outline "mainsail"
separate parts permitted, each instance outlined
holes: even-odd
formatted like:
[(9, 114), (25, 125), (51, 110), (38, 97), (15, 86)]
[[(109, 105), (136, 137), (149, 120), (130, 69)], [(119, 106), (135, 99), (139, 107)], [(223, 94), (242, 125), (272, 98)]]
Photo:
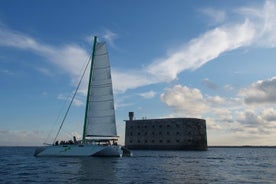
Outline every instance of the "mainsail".
[(111, 74), (110, 70), (110, 66), (106, 44), (102, 42), (97, 43), (95, 36), (94, 45), (94, 49), (92, 57), (90, 81), (89, 86), (87, 101), (87, 106), (85, 119), (84, 130), (83, 135), (84, 133), (84, 137), (117, 137), (114, 106), (114, 99), (113, 95)]

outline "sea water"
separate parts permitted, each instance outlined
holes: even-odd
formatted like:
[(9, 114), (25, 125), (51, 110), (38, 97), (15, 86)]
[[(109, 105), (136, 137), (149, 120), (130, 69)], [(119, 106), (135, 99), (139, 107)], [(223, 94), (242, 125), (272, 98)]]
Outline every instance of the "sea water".
[(79, 158), (49, 158), (33, 157), (35, 147), (0, 147), (0, 183), (20, 183), (77, 183), (84, 184), (88, 183), (95, 184), (99, 183), (108, 184), (115, 184), (128, 183), (132, 184), (139, 183), (177, 183), (234, 183), (276, 183), (276, 148), (211, 148), (207, 151), (133, 151), (133, 157), (113, 158), (99, 158), (95, 157)]

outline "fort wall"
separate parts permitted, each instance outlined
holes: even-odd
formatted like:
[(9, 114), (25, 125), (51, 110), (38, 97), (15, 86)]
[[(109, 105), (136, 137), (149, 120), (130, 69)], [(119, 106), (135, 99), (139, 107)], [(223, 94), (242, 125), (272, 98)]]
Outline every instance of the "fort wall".
[(206, 123), (205, 119), (189, 118), (175, 118), (157, 119), (153, 119), (133, 120), (133, 117), (126, 121), (125, 144), (127, 148), (132, 149), (167, 150), (208, 150), (207, 142)]

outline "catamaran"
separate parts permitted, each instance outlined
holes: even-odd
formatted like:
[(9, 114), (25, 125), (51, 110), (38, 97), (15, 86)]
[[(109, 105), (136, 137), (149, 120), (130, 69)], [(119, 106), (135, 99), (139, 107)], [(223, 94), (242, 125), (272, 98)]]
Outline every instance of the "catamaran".
[[(82, 141), (77, 141), (74, 137), (74, 141), (66, 143), (61, 142), (61, 143), (56, 142), (56, 137), (53, 144), (48, 146), (40, 147), (36, 149), (34, 155), (38, 157), (43, 156), (54, 156), (52, 157), (61, 156), (108, 156), (121, 157), (125, 153), (131, 153), (123, 147), (117, 144), (118, 140), (115, 117), (114, 102), (111, 75), (111, 70), (107, 50), (105, 42), (97, 42), (97, 38), (95, 35), (94, 39), (93, 50), (90, 59), (91, 64), (90, 67), (89, 81), (87, 93), (86, 107), (83, 128), (83, 132)], [(72, 99), (66, 114), (66, 116), (76, 94), (76, 91)], [(64, 117), (58, 133), (59, 133), (65, 119)], [(81, 81), (85, 72), (84, 72), (81, 78)], [(88, 69), (88, 63), (86, 67)], [(77, 88), (78, 89), (80, 82)]]

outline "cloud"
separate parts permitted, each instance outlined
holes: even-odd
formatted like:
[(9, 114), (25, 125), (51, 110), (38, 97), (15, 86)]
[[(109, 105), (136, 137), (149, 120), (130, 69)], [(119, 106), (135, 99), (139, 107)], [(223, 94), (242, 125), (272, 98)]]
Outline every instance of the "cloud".
[[(115, 92), (124, 92), (129, 89), (133, 89), (138, 87), (175, 80), (180, 73), (186, 70), (195, 70), (218, 57), (222, 54), (236, 49), (254, 47), (276, 47), (276, 1), (266, 1), (263, 5), (259, 6), (244, 7), (238, 8), (234, 11), (236, 19), (225, 19), (226, 12), (209, 8), (202, 11), (211, 16), (215, 16), (223, 23), (216, 27), (207, 31), (185, 43), (177, 46), (165, 55), (158, 58), (142, 68), (138, 69), (123, 69), (121, 68), (113, 69), (112, 74)], [(0, 24), (0, 46), (12, 47), (31, 51), (46, 58), (51, 62), (68, 72), (75, 82), (78, 78), (83, 65), (89, 58), (89, 53), (83, 48), (75, 44), (68, 44), (60, 46), (54, 46), (43, 43), (25, 34), (7, 28)], [(115, 46), (114, 41), (119, 35), (110, 30), (106, 29), (101, 35), (109, 44)], [(83, 89), (88, 85), (84, 85)]]
[(207, 96), (201, 93), (200, 89), (190, 88), (186, 86), (176, 85), (171, 88), (165, 90), (161, 95), (161, 99), (167, 106), (173, 110), (173, 113), (168, 116), (171, 117), (192, 117), (203, 118), (207, 120), (207, 127), (211, 130), (220, 130), (229, 135), (234, 136), (240, 136), (247, 137), (251, 136), (255, 137), (259, 135), (267, 135), (276, 136), (276, 109), (273, 107), (268, 108), (263, 106), (259, 107), (251, 107), (249, 108), (243, 104), (243, 100), (241, 97), (231, 98), (225, 98), (218, 96)]
[(194, 70), (200, 67), (210, 61), (216, 58), (224, 52), (233, 50), (244, 46), (248, 46), (251, 42), (255, 34), (254, 28), (252, 24), (249, 20), (245, 20), (242, 24), (235, 24), (218, 27), (205, 33), (197, 38), (190, 41), (186, 46), (178, 48), (177, 50), (171, 53), (164, 58), (158, 59), (148, 66), (147, 70), (150, 74), (154, 75), (158, 75), (163, 81), (170, 81), (176, 79), (178, 74), (183, 71), (189, 69)]
[(112, 68), (112, 80), (114, 85), (113, 86), (114, 90), (116, 93), (120, 93), (124, 92), (129, 89), (133, 89), (139, 87), (152, 84), (157, 83), (150, 75), (142, 71), (132, 70), (121, 71), (123, 70), (114, 68), (113, 70)]
[(202, 9), (199, 11), (205, 15), (206, 15), (211, 18), (212, 23), (220, 23), (224, 22), (227, 16), (225, 11), (215, 9), (211, 8), (204, 8), (206, 9)]
[(234, 121), (232, 111), (236, 109), (240, 106), (241, 100), (230, 98), (226, 99), (219, 96), (209, 96), (203, 95), (199, 89), (186, 87), (188, 86), (175, 85), (173, 88), (167, 89), (162, 93), (160, 97), (162, 101), (169, 107), (173, 109), (173, 115), (169, 115), (172, 117), (188, 117), (207, 118), (212, 119), (213, 124), (212, 127), (215, 127), (214, 122), (219, 123), (221, 122), (226, 123), (230, 123)]
[(152, 90), (144, 93), (139, 93), (138, 95), (146, 99), (150, 99), (155, 97), (156, 96), (156, 92)]
[(206, 118), (206, 120), (207, 124), (206, 122), (207, 130), (222, 130), (223, 128), (218, 124), (213, 120), (215, 119), (210, 118)]
[(118, 38), (118, 35), (110, 30), (106, 29), (103, 34), (102, 36), (104, 40), (108, 42), (108, 44), (112, 46), (113, 47), (115, 47), (114, 40)]
[(264, 3), (263, 7), (246, 7), (240, 8), (236, 11), (239, 13), (244, 17), (246, 17), (251, 20), (254, 24), (254, 28), (256, 33), (254, 37), (254, 41), (253, 43), (257, 45), (259, 47), (275, 47), (276, 45), (276, 1), (272, 0), (268, 0)]
[(276, 110), (272, 108), (268, 109), (262, 109), (260, 113), (255, 110), (249, 109), (250, 110), (245, 110), (242, 112), (238, 113), (236, 121), (238, 122), (240, 127), (239, 131), (242, 132), (246, 132), (250, 134), (269, 135), (276, 134), (276, 129), (275, 131), (276, 125)]
[[(83, 98), (79, 96), (80, 97), (77, 96), (74, 98), (73, 105), (78, 106), (83, 106), (84, 104), (84, 99)], [(58, 99), (62, 100), (69, 101), (69, 98), (71, 101), (71, 97), (67, 96), (63, 94), (59, 94), (57, 98)]]
[(115, 41), (119, 36), (118, 34), (108, 29), (104, 29), (101, 33), (97, 33), (86, 36), (85, 39), (89, 44), (93, 43), (94, 37), (95, 34), (97, 36), (99, 41), (104, 41), (108, 43), (108, 45), (112, 47), (117, 49), (117, 46), (115, 45)]
[(206, 98), (206, 102), (207, 102), (212, 105), (221, 105), (226, 103), (224, 98), (223, 98), (219, 96), (210, 96)]
[[(176, 48), (165, 56), (154, 61), (145, 68), (145, 73), (148, 73), (160, 80), (156, 82), (168, 82), (177, 79), (178, 74), (186, 70), (194, 70), (200, 67), (218, 57), (222, 54), (236, 49), (250, 47), (276, 47), (276, 1), (266, 1), (262, 7), (250, 7), (238, 8), (237, 10), (239, 17), (234, 21), (229, 21), (208, 31), (186, 43)], [(208, 10), (210, 14), (216, 12), (213, 10)]]
[(193, 88), (192, 89), (187, 87), (188, 86), (175, 85), (174, 87), (170, 89), (166, 89), (166, 91), (165, 92), (161, 94), (161, 99), (166, 105), (170, 107), (177, 113), (187, 116), (192, 116), (201, 117), (204, 112), (207, 108), (206, 104), (204, 103), (204, 99), (202, 94), (201, 94), (200, 90)]
[(53, 77), (54, 75), (54, 73), (47, 68), (41, 67), (36, 67), (36, 70), (48, 76), (49, 76)]
[(247, 111), (241, 112), (238, 114), (237, 121), (242, 124), (248, 127), (257, 127), (262, 122), (260, 117), (256, 115), (255, 111), (250, 110), (250, 112), (248, 109)]
[(224, 86), (224, 89), (227, 91), (233, 91), (234, 89), (234, 87), (232, 85), (228, 84)]
[(206, 87), (210, 89), (215, 90), (218, 88), (216, 84), (209, 79), (207, 78), (206, 78), (202, 80), (202, 84)]
[(79, 46), (75, 44), (69, 44), (58, 47), (45, 44), (39, 42), (30, 36), (7, 28), (3, 26), (0, 26), (0, 46), (11, 47), (19, 49), (28, 50), (33, 52), (38, 55), (42, 56), (48, 59), (49, 61), (58, 66), (67, 72), (73, 77), (79, 77), (81, 69), (85, 61), (88, 61), (89, 55), (84, 49)]
[(276, 123), (276, 110), (272, 108), (267, 108), (269, 109), (264, 109), (266, 110), (262, 111), (261, 115), (262, 119), (264, 119), (266, 121), (275, 121)]
[(250, 85), (249, 87), (241, 89), (239, 93), (239, 95), (243, 97), (244, 98), (244, 102), (249, 105), (268, 104), (276, 104), (276, 77), (272, 77), (271, 79), (264, 80), (260, 80)]
[(5, 146), (21, 146), (23, 145), (28, 146), (41, 145), (41, 144), (44, 140), (43, 136), (45, 136), (45, 132), (41, 131), (33, 130), (0, 130), (0, 145)]

